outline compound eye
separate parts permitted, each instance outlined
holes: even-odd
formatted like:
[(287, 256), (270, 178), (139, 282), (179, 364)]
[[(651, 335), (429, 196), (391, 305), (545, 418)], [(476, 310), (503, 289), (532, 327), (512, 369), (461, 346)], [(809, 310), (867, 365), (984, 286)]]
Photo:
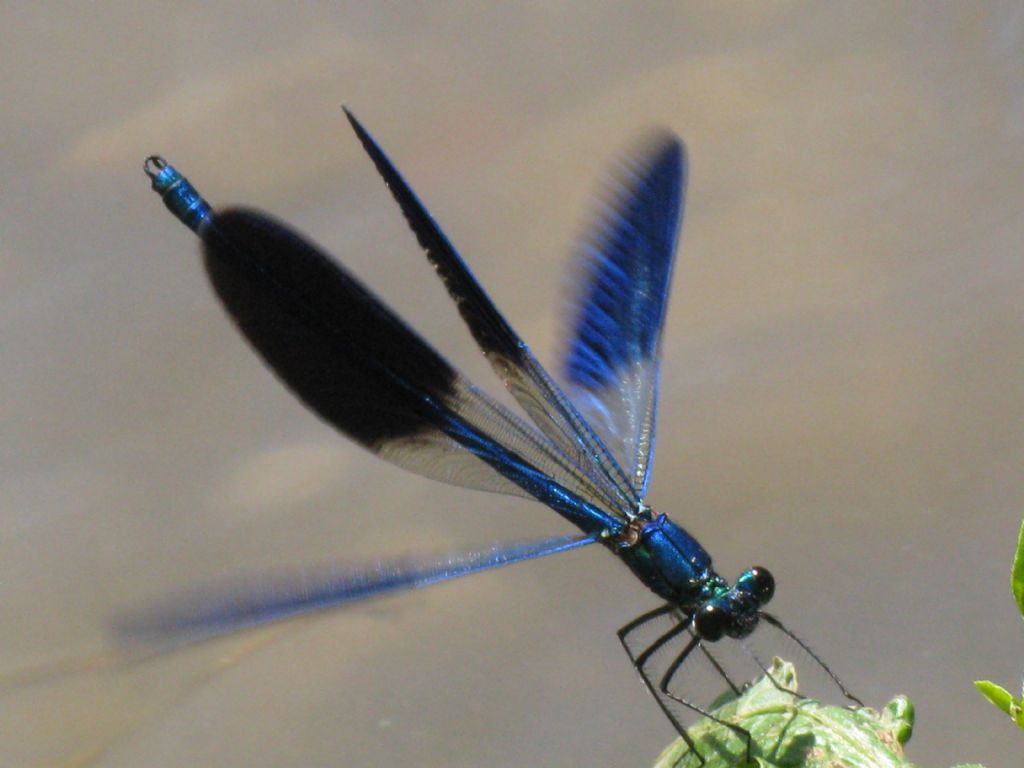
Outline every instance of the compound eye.
[(753, 592), (761, 605), (765, 604), (771, 600), (775, 591), (775, 583), (774, 578), (767, 569), (758, 566), (751, 569)]
[(694, 620), (694, 627), (697, 634), (701, 639), (711, 642), (717, 641), (725, 634), (730, 622), (730, 616), (719, 607), (712, 604), (705, 604), (698, 612)]
[(769, 570), (758, 565), (750, 570), (754, 576), (754, 593), (758, 598), (762, 605), (771, 600), (775, 593), (775, 579)]

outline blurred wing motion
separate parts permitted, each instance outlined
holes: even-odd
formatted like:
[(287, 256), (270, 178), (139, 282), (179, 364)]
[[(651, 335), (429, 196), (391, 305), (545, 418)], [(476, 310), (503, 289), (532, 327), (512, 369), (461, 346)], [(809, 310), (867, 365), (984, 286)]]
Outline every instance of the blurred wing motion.
[[(591, 258), (570, 364), (570, 382), (581, 391), (582, 416), (498, 311), (418, 198), (365, 129), (346, 111), (356, 134), (384, 179), (483, 352), (536, 428), (475, 387), (354, 277), (301, 235), (264, 214), (240, 209), (214, 213), (188, 181), (157, 156), (147, 160), (147, 173), (171, 210), (201, 237), (206, 268), (215, 292), (241, 332), (283, 383), (316, 414), (375, 454), (405, 469), (455, 485), (531, 497), (549, 506), (582, 530), (584, 535), (496, 547), (483, 552), (380, 565), (359, 571), (321, 572), (212, 593), (124, 619), (117, 624), (122, 640), (187, 642), (245, 627), (578, 547), (619, 533), (639, 508), (644, 481), (629, 477), (601, 439), (611, 439), (620, 456), (646, 464), (652, 437), (657, 348), (682, 189), (682, 146), (668, 138), (637, 162), (620, 209), (609, 213)], [(598, 433), (589, 426), (586, 417), (597, 418)]]
[(565, 355), (565, 374), (573, 402), (622, 467), (631, 471), (630, 484), (640, 498), (645, 494), (654, 447), (660, 341), (685, 193), (686, 171), (685, 151), (680, 141), (670, 133), (652, 137), (642, 149), (626, 158), (601, 200), (596, 224), (580, 249), (574, 285), (577, 291), (573, 306), (572, 333)]
[(427, 558), (413, 558), (377, 563), (365, 568), (345, 568), (331, 567), (226, 584), (189, 595), (180, 595), (116, 619), (113, 627), (116, 638), (122, 646), (150, 650), (161, 647), (169, 648), (202, 641), (232, 632), (381, 596), (394, 591), (426, 587), (436, 583), (550, 554), (567, 551), (592, 543), (595, 537), (574, 535), (520, 543), (506, 543), (482, 551)]

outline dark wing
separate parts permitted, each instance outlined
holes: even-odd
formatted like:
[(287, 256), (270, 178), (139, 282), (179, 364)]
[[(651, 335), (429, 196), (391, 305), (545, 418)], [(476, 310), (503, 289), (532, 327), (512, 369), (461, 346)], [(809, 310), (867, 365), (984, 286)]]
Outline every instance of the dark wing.
[(585, 420), (500, 313), (431, 216), (376, 142), (350, 112), (344, 110), (358, 137), (391, 191), (431, 263), (438, 272), (472, 334), (499, 377), (536, 426), (581, 468), (595, 485), (603, 490), (606, 502), (626, 515), (635, 511), (639, 498), (624, 472)]
[(598, 540), (593, 536), (573, 535), (526, 542), (504, 543), (481, 551), (380, 562), (361, 568), (331, 566), (274, 576), (265, 575), (166, 599), (137, 611), (128, 612), (112, 621), (113, 637), (121, 647), (157, 650), (198, 642), (236, 631), (377, 597), (399, 590), (424, 587), (458, 577), (584, 546)]
[(604, 495), (577, 466), (536, 430), (478, 390), (350, 274), (294, 231), (260, 213), (235, 210), (216, 214), (199, 228), (208, 274), (216, 292), (240, 330), (281, 380), (314, 412), (371, 451), (404, 468), (451, 483), (533, 497), (544, 502), (589, 534), (619, 530), (622, 519), (599, 506)]
[(684, 201), (686, 181), (685, 149), (677, 137), (667, 133), (652, 137), (643, 148), (626, 158), (600, 201), (596, 224), (579, 251), (577, 277), (572, 283), (579, 288), (573, 306), (572, 333), (564, 360), (570, 398), (622, 466), (631, 472), (630, 485), (641, 498), (645, 494), (654, 448), (660, 343), (677, 238)]

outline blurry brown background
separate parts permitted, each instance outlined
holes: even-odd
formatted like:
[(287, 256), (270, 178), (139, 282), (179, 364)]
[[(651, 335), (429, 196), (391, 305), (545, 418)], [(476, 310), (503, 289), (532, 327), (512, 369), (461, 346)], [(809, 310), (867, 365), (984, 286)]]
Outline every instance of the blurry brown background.
[[(751, 563), (769, 564), (780, 583), (774, 607), (872, 704), (907, 692), (919, 710), (910, 756), (925, 766), (979, 759), (990, 767), (1019, 765), (1022, 736), (972, 690), (976, 677), (1019, 685), (1024, 636), (1006, 585), (1015, 534), (1024, 510), (1024, 260), (1024, 9), (1021, 4), (607, 3), (464, 4), (452, 3), (109, 3), (6, 4), (0, 42), (0, 292), (0, 674), (7, 676), (104, 651), (104, 621), (114, 610), (222, 574), (338, 559), (461, 547), (568, 530), (558, 517), (538, 505), (446, 487), (387, 467), (330, 432), (284, 392), (237, 337), (205, 286), (194, 238), (164, 211), (140, 170), (144, 155), (161, 151), (216, 203), (243, 202), (270, 210), (309, 233), (369, 282), (484, 386), (497, 387), (339, 111), (347, 103), (390, 152), (521, 333), (547, 361), (558, 351), (563, 265), (599, 173), (641, 128), (663, 123), (687, 140), (693, 173), (665, 341), (660, 431), (650, 501), (695, 532), (729, 578)], [(673, 734), (622, 655), (613, 630), (657, 601), (604, 551), (593, 548), (141, 664), (0, 690), (0, 766), (648, 765)]]

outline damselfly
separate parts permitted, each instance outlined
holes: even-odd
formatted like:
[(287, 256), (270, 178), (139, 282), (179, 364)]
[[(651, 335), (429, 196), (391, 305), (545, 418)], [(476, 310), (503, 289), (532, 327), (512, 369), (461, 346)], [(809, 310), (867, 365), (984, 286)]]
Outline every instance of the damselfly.
[[(774, 580), (766, 568), (750, 568), (731, 585), (713, 570), (710, 556), (688, 532), (644, 502), (653, 457), (661, 336), (686, 185), (686, 158), (682, 143), (673, 135), (659, 132), (626, 159), (580, 259), (573, 325), (563, 362), (565, 389), (545, 370), (489, 298), (440, 228), (372, 137), (346, 109), (353, 130), (392, 193), (479, 346), (532, 425), (473, 385), (352, 275), (296, 232), (262, 213), (236, 209), (214, 211), (182, 175), (158, 156), (147, 158), (145, 169), (168, 208), (201, 238), (207, 272), (217, 295), (243, 335), (288, 388), (317, 415), (378, 456), (403, 468), (448, 483), (537, 499), (575, 525), (581, 533), (437, 558), (383, 563), (365, 570), (313, 572), (254, 591), (212, 591), (199, 601), (173, 602), (130, 617), (119, 626), (124, 637), (189, 641), (592, 544), (600, 543), (621, 559), (664, 603), (620, 628), (618, 636), (646, 685), (679, 733), (689, 741), (675, 705), (707, 715), (698, 700), (677, 690), (682, 663), (697, 650), (719, 669), (709, 645), (723, 638), (745, 639), (761, 620), (793, 637), (763, 606), (773, 597)], [(670, 627), (640, 644), (641, 629), (667, 619)], [(667, 648), (676, 648), (666, 668), (654, 670), (653, 659)]]

